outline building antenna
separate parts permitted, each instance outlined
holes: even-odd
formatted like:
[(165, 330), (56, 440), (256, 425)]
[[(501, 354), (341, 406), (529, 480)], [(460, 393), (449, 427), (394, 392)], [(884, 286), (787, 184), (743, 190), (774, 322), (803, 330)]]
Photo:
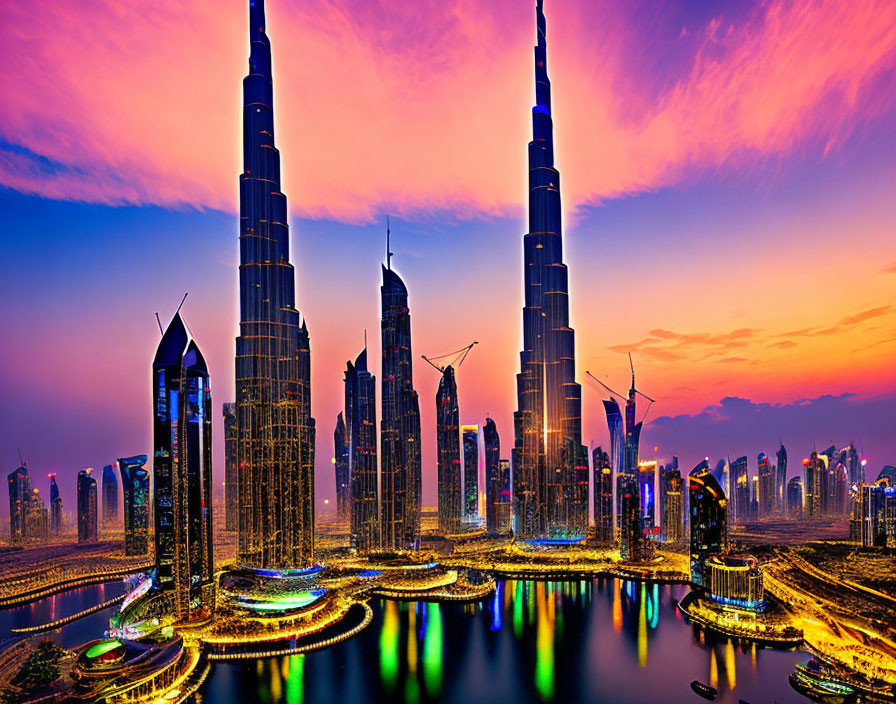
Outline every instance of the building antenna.
[(17, 444), (20, 461), (21, 466), (26, 466), (26, 464), (23, 458), (21, 447), (22, 446), (18, 445)]
[(175, 313), (179, 313), (179, 312), (183, 305), (188, 295), (187, 291), (184, 295), (182, 300)]
[(391, 271), (391, 259), (393, 255), (390, 246), (390, 222), (389, 217), (390, 216), (386, 215), (387, 225), (387, 253), (387, 269)]
[(367, 347), (367, 329), (365, 328), (363, 333), (364, 343), (364, 348), (366, 351)]
[(164, 331), (162, 325), (160, 321), (159, 314), (160, 313), (156, 312), (155, 315), (160, 331), (161, 336), (164, 336)]

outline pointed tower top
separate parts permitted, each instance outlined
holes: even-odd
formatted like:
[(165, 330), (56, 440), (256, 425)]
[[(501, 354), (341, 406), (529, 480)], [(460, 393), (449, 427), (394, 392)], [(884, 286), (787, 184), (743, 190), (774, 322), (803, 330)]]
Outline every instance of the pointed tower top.
[(386, 245), (387, 269), (391, 271), (391, 259), (393, 255), (390, 245), (390, 224), (389, 217), (387, 214), (386, 219), (387, 228), (386, 237), (387, 240)]
[(636, 391), (635, 384), (635, 375), (634, 371), (632, 358), (631, 353), (628, 353), (630, 364), (631, 369), (632, 383), (631, 388), (629, 393), (630, 397), (633, 397)]

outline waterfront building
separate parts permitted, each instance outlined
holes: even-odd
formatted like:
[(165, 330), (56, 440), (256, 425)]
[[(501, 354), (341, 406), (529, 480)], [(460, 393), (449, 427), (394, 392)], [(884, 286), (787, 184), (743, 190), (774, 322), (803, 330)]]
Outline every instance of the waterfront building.
[(56, 474), (52, 473), (47, 476), (50, 480), (50, 504), (49, 508), (50, 512), (50, 524), (49, 531), (51, 536), (57, 537), (62, 533), (63, 527), (63, 505), (56, 479)]
[(532, 111), (533, 139), (528, 145), (529, 183), (529, 232), (524, 237), (524, 279), (523, 340), (517, 386), (518, 409), (514, 415), (515, 443), (512, 457), (513, 467), (516, 533), (524, 539), (583, 538), (587, 528), (587, 494), (576, 481), (577, 472), (588, 464), (587, 450), (581, 443), (581, 388), (575, 379), (575, 352), (574, 333), (569, 320), (568, 275), (562, 254), (561, 202), (559, 173), (555, 167), (550, 82), (548, 78), (546, 48), (546, 25), (542, 0), (536, 0), (537, 42), (534, 52), (536, 103)]
[(638, 462), (638, 485), (643, 531), (648, 535), (652, 534), (656, 525), (657, 483), (657, 476), (658, 464), (655, 460)]
[(155, 557), (157, 582), (161, 589), (170, 592), (171, 612), (179, 618), (193, 617), (213, 610), (215, 596), (212, 522), (212, 400), (207, 364), (195, 341), (190, 338), (180, 313), (176, 312), (160, 340), (152, 366), (153, 390), (153, 450)]
[(623, 561), (640, 562), (648, 560), (652, 557), (652, 544), (645, 532), (642, 522), (637, 481), (625, 473), (618, 485), (622, 510), (620, 518), (620, 555)]
[(350, 521), (351, 511), (350, 455), (350, 450), (348, 429), (344, 421), (343, 412), (340, 411), (337, 417), (337, 422), (334, 431), (334, 460), (333, 458), (336, 493), (336, 511), (338, 520), (346, 522)]
[(353, 363), (348, 361), (345, 373), (345, 411), (349, 426), (350, 460), (349, 472), (351, 493), (350, 530), (350, 545), (361, 553), (368, 553), (380, 546), (379, 508), (378, 499), (376, 399), (375, 378), (367, 369), (367, 348), (365, 347)]
[(479, 452), (479, 430), (478, 425), (463, 425), (461, 429), (463, 456), (463, 518), (465, 522), (475, 522), (479, 517), (478, 502), (479, 487), (478, 476)]
[(497, 533), (499, 505), (503, 498), (509, 499), (509, 491), (507, 497), (501, 497), (505, 487), (503, 483), (506, 477), (509, 481), (509, 474), (504, 477), (500, 463), (500, 440), (495, 421), (487, 417), (483, 429), (484, 459), (486, 530), (490, 533)]
[(295, 306), (295, 270), (290, 262), (287, 200), (280, 183), (280, 158), (275, 142), (270, 41), (265, 31), (264, 0), (250, 0), (249, 38), (251, 48), (248, 73), (243, 82), (243, 169), (239, 178), (240, 200), (240, 265), (239, 270), (240, 334), (236, 341), (236, 377), (239, 531), (237, 562), (243, 567), (288, 570), (312, 565), (314, 532), (314, 466), (315, 422), (311, 415), (310, 342), (307, 326)]
[(98, 536), (97, 529), (98, 514), (97, 509), (97, 483), (91, 475), (92, 467), (80, 471), (77, 478), (77, 537), (79, 543), (96, 541)]
[(445, 534), (452, 534), (460, 531), (462, 520), (462, 486), (460, 444), (459, 411), (458, 399), (454, 368), (449, 364), (443, 369), (436, 396), (437, 450), (438, 474), (438, 512), (439, 530)]
[(711, 555), (706, 561), (706, 567), (708, 571), (708, 583), (711, 599), (725, 605), (738, 607), (756, 611), (764, 608), (764, 589), (762, 572), (757, 559), (749, 555)]
[(593, 450), (593, 479), (594, 485), (593, 508), (593, 515), (595, 527), (595, 538), (601, 542), (609, 542), (613, 540), (614, 534), (613, 528), (614, 520), (613, 497), (613, 474), (611, 457), (599, 446)]
[(237, 531), (239, 527), (239, 494), (238, 487), (239, 479), (238, 456), (238, 436), (237, 411), (235, 403), (224, 403), (222, 407), (224, 439), (225, 477), (224, 485), (225, 531)]
[(733, 461), (729, 461), (729, 487), (732, 498), (731, 514), (730, 518), (733, 523), (744, 521), (748, 519), (750, 510), (750, 487), (748, 475), (748, 460), (746, 456), (742, 456)]
[(27, 498), (25, 506), (25, 541), (29, 543), (46, 543), (49, 533), (49, 516), (47, 508), (41, 496), (38, 488), (33, 488), (31, 493)]
[(663, 538), (667, 542), (676, 543), (684, 540), (683, 527), (683, 502), (682, 479), (680, 471), (677, 467), (664, 472), (662, 482), (663, 508), (661, 526)]
[(114, 466), (112, 464), (104, 466), (102, 477), (102, 514), (104, 523), (112, 523), (117, 521), (118, 517), (118, 482), (115, 472)]
[(770, 462), (768, 455), (763, 452), (758, 455), (757, 464), (757, 472), (758, 486), (757, 497), (758, 509), (757, 511), (758, 517), (765, 518), (769, 517), (776, 511), (776, 480), (775, 471)]
[(775, 488), (776, 494), (775, 505), (777, 513), (784, 514), (787, 512), (787, 452), (782, 442), (779, 449), (776, 453), (777, 462), (775, 466)]
[(802, 481), (799, 476), (794, 476), (789, 481), (787, 487), (787, 515), (791, 517), (801, 517), (803, 514), (803, 490)]
[(710, 556), (727, 552), (728, 511), (726, 497), (718, 481), (708, 469), (708, 462), (704, 461), (696, 466), (689, 476), (690, 549), (691, 581), (698, 586), (708, 586), (708, 576), (705, 569), (706, 561)]
[(804, 473), (804, 517), (809, 518), (819, 517), (825, 514), (827, 507), (827, 474), (827, 456), (813, 451), (808, 459), (803, 459)]
[(11, 544), (17, 544), (25, 540), (26, 505), (32, 492), (30, 475), (27, 467), (24, 463), (8, 475), (10, 540)]
[(396, 272), (391, 269), (391, 255), (387, 238), (387, 266), (382, 267), (381, 307), (382, 374), (381, 381), (381, 519), (382, 547), (388, 550), (414, 548), (419, 544), (421, 503), (422, 465), (420, 445), (421, 432), (418, 395), (413, 386), (412, 365), (411, 328), (407, 287)]
[(146, 454), (118, 459), (118, 463), (121, 475), (124, 511), (125, 556), (139, 556), (146, 555), (149, 548), (148, 544), (150, 489), (150, 480), (149, 473), (145, 466), (148, 459)]
[(508, 533), (512, 530), (512, 526), (511, 463), (510, 459), (498, 459), (498, 478), (497, 482), (498, 486), (497, 501), (495, 505), (495, 532), (503, 534)]

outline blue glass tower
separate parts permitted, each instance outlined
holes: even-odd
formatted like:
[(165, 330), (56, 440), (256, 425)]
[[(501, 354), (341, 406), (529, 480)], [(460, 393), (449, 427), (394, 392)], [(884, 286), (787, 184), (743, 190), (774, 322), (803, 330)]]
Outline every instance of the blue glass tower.
[(145, 466), (147, 459), (147, 454), (118, 459), (121, 474), (124, 505), (125, 556), (137, 556), (146, 555), (148, 551), (148, 526), (150, 489), (149, 484), (149, 473)]

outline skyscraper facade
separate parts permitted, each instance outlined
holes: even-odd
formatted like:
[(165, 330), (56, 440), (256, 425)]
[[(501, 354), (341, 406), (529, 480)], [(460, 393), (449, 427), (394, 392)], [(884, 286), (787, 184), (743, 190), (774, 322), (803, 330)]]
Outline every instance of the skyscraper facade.
[(479, 483), (478, 479), (479, 457), (479, 425), (463, 425), (461, 429), (463, 456), (463, 519), (468, 522), (476, 521), (479, 515), (478, 505)]
[(51, 473), (48, 477), (50, 480), (50, 508), (50, 536), (57, 537), (62, 533), (63, 527), (63, 505), (58, 486), (56, 482), (56, 473)]
[(25, 508), (25, 541), (29, 543), (45, 543), (49, 534), (49, 516), (47, 508), (41, 496), (38, 488), (33, 488), (31, 493), (28, 498)]
[(776, 502), (776, 477), (774, 471), (767, 454), (763, 452), (758, 455), (757, 464), (758, 488), (758, 516), (763, 518), (771, 516), (775, 512)]
[(803, 490), (802, 481), (799, 476), (794, 476), (788, 481), (787, 490), (787, 515), (791, 517), (801, 517), (803, 513)]
[[(484, 458), (486, 529), (490, 534), (498, 532), (498, 520), (499, 504), (502, 498), (502, 490), (510, 488), (504, 486), (504, 478), (500, 465), (500, 440), (495, 421), (487, 417), (483, 430)], [(505, 478), (509, 480), (509, 475)]]
[(515, 443), (513, 455), (516, 532), (524, 538), (582, 537), (587, 527), (587, 491), (583, 495), (576, 483), (576, 467), (588, 465), (587, 450), (581, 443), (581, 387), (575, 382), (575, 355), (574, 332), (569, 323), (568, 285), (567, 267), (563, 262), (559, 171), (554, 167), (550, 84), (547, 72), (546, 49), (546, 25), (542, 0), (536, 0), (537, 42), (534, 52), (536, 93), (536, 104), (532, 109), (533, 138), (528, 147), (529, 177), (529, 232), (524, 238), (524, 273), (523, 346), (517, 383), (518, 410), (514, 413)]
[(648, 534), (652, 533), (656, 524), (657, 488), (657, 476), (658, 464), (655, 460), (638, 462), (638, 485), (643, 528)]
[(421, 503), (422, 467), (420, 447), (421, 432), (418, 395), (413, 386), (412, 364), (411, 328), (407, 288), (401, 278), (391, 268), (391, 252), (387, 252), (388, 266), (382, 267), (381, 310), (382, 374), (381, 383), (381, 518), (382, 548), (391, 550), (415, 547), (419, 542)]
[(77, 479), (77, 535), (79, 543), (96, 541), (98, 536), (97, 529), (98, 512), (97, 507), (97, 484), (94, 478), (90, 475), (93, 468), (80, 470)]
[(339, 412), (334, 433), (334, 460), (333, 458), (335, 481), (337, 518), (341, 521), (349, 521), (351, 514), (350, 454), (348, 430), (344, 420), (343, 412)]
[(803, 516), (807, 518), (821, 517), (825, 512), (827, 501), (827, 456), (813, 451), (808, 459), (803, 459), (804, 473), (804, 487)]
[(496, 504), (494, 504), (495, 520), (494, 532), (505, 534), (512, 530), (512, 481), (511, 460), (502, 458), (498, 460), (497, 471), (497, 483), (498, 487)]
[(593, 515), (595, 527), (595, 538), (601, 542), (611, 542), (614, 536), (613, 526), (614, 520), (613, 497), (613, 472), (610, 455), (602, 450), (602, 446), (593, 449), (593, 484), (594, 488), (593, 505)]
[(118, 520), (118, 482), (113, 465), (106, 465), (103, 470), (102, 481), (102, 494), (103, 498), (102, 513), (104, 523), (112, 523)]
[(775, 467), (776, 501), (776, 512), (783, 514), (787, 513), (787, 491), (786, 487), (787, 483), (787, 452), (782, 442), (776, 454), (777, 463)]
[(442, 533), (449, 534), (458, 532), (461, 528), (463, 513), (462, 490), (462, 478), (460, 448), (459, 407), (454, 368), (450, 364), (443, 369), (436, 396), (437, 449), (438, 477), (438, 511), (439, 529)]
[(377, 464), (377, 437), (375, 377), (367, 370), (367, 351), (366, 346), (353, 363), (348, 362), (345, 374), (345, 411), (349, 422), (351, 503), (350, 522), (351, 546), (363, 554), (380, 547), (380, 539)]
[(662, 487), (663, 505), (661, 526), (663, 539), (668, 542), (676, 543), (683, 540), (683, 502), (682, 479), (680, 469), (674, 468), (664, 472), (662, 478)]
[(693, 469), (689, 477), (690, 546), (691, 580), (696, 585), (708, 587), (705, 567), (707, 559), (712, 555), (727, 551), (727, 537), (728, 515), (726, 497), (718, 481), (709, 470), (704, 462)]
[(8, 475), (10, 534), (10, 542), (15, 545), (25, 540), (26, 508), (32, 489), (30, 476), (27, 467), (23, 464)]
[(306, 324), (295, 307), (295, 273), (289, 258), (288, 210), (280, 182), (279, 153), (275, 146), (270, 42), (265, 31), (264, 0), (250, 0), (250, 45), (249, 72), (243, 82), (243, 171), (240, 176), (240, 334), (236, 341), (236, 396), (238, 431), (239, 542), (237, 559), (244, 567), (286, 570), (308, 566), (313, 560), (314, 516), (314, 456), (315, 424), (310, 411), (310, 342)]
[(620, 526), (621, 508), (621, 493), (619, 485), (625, 472), (623, 461), (625, 442), (622, 415), (617, 402), (613, 397), (603, 402), (607, 419), (610, 441), (610, 459), (612, 471), (612, 477), (616, 490), (616, 497), (614, 511), (614, 530)]
[(161, 338), (153, 363), (153, 449), (155, 548), (156, 575), (160, 588), (171, 591), (171, 611), (179, 618), (192, 617), (214, 610), (214, 576), (212, 516), (212, 407), (208, 368), (195, 340), (191, 340), (178, 311)]
[(239, 480), (238, 457), (238, 435), (237, 412), (236, 403), (224, 403), (222, 407), (224, 439), (225, 479), (224, 485), (225, 531), (237, 531), (239, 526), (239, 507), (238, 484)]
[(146, 555), (148, 551), (149, 508), (150, 498), (149, 473), (145, 466), (148, 458), (146, 454), (119, 459), (118, 464), (121, 473), (124, 515), (125, 556), (139, 556)]
[(730, 517), (732, 523), (742, 522), (749, 519), (750, 507), (750, 484), (748, 474), (748, 460), (747, 456), (742, 456), (729, 463), (729, 474), (730, 490), (732, 497), (732, 509)]

